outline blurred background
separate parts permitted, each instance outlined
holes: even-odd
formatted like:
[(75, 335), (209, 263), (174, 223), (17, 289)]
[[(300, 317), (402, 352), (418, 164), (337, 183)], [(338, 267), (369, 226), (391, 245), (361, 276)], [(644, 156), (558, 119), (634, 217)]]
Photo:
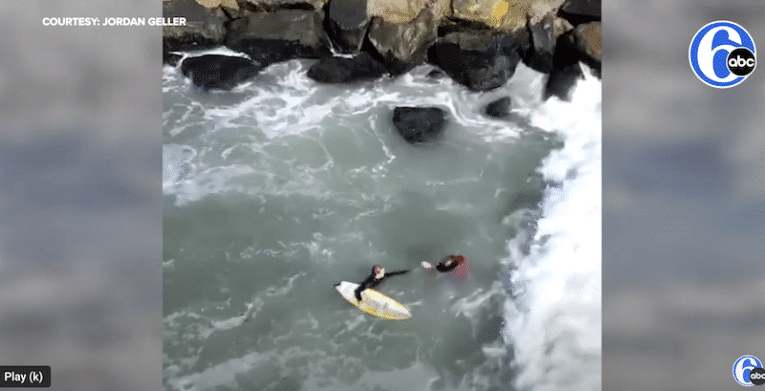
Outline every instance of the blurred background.
[(51, 365), (52, 390), (161, 390), (161, 132), (161, 27), (43, 27), (41, 18), (55, 16), (161, 16), (161, 1), (79, 1), (55, 2), (0, 1), (0, 201), (0, 362), (4, 365)]
[(756, 69), (744, 82), (725, 91), (706, 86), (692, 73), (687, 53), (694, 34), (705, 25), (716, 20), (729, 20), (745, 27), (759, 47), (765, 47), (765, 3), (743, 0), (725, 1), (709, 0), (657, 1), (603, 0), (604, 69), (603, 76), (603, 386), (605, 390), (741, 390), (733, 378), (732, 367), (738, 357), (749, 354), (765, 359), (765, 169), (765, 113), (763, 104), (765, 80), (761, 69)]
[[(160, 27), (43, 27), (40, 19), (46, 16), (161, 16), (160, 1), (69, 1), (61, 2), (0, 2), (0, 168), (0, 361), (4, 364), (53, 366), (53, 390), (161, 389), (161, 76)], [(746, 353), (765, 359), (765, 246), (765, 114), (762, 108), (765, 80), (758, 69), (740, 85), (724, 91), (700, 83), (688, 65), (688, 47), (695, 32), (712, 20), (727, 19), (744, 26), (759, 45), (765, 45), (765, 4), (749, 0), (604, 1), (603, 239), (603, 390), (739, 390), (730, 372), (734, 361)]]

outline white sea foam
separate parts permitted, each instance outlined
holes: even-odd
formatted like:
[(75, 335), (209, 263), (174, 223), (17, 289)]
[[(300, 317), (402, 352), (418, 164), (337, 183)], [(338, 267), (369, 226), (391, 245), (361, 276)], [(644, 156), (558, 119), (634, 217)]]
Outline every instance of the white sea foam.
[[(543, 204), (545, 216), (539, 223), (539, 240), (528, 257), (520, 255), (521, 238), (510, 244), (512, 255), (505, 261), (519, 263), (512, 280), (518, 300), (506, 304), (505, 341), (516, 349), (517, 364), (523, 367), (516, 384), (526, 389), (554, 388), (577, 365), (572, 385), (559, 388), (589, 390), (587, 379), (600, 379), (600, 255), (588, 256), (584, 239), (593, 225), (591, 213), (600, 218), (600, 132), (599, 81), (580, 82), (572, 103), (539, 100), (544, 76), (520, 64), (511, 82), (494, 91), (476, 94), (446, 78), (434, 80), (425, 76), (433, 67), (422, 66), (397, 79), (386, 78), (356, 86), (321, 85), (305, 77), (306, 61), (290, 61), (265, 68), (255, 80), (226, 92), (200, 93), (175, 68), (165, 67), (163, 88), (168, 97), (164, 114), (163, 194), (175, 196), (176, 205), (190, 204), (212, 194), (246, 195), (252, 216), (287, 234), (276, 241), (263, 231), (251, 232), (253, 243), (229, 248), (236, 240), (221, 239), (217, 246), (226, 250), (226, 262), (199, 266), (221, 276), (221, 284), (245, 299), (210, 304), (219, 314), (193, 317), (203, 304), (185, 303), (179, 313), (165, 317), (165, 330), (175, 356), (166, 358), (166, 386), (172, 389), (204, 389), (245, 384), (270, 384), (261, 378), (271, 372), (301, 380), (305, 389), (369, 390), (381, 376), (400, 376), (408, 388), (431, 383), (441, 390), (488, 390), (502, 384), (496, 373), (507, 372), (501, 338), (481, 347), (472, 359), (488, 358), (474, 368), (467, 358), (456, 365), (466, 372), (449, 379), (452, 367), (441, 339), (461, 324), (430, 322), (421, 330), (398, 330), (420, 336), (415, 354), (409, 342), (397, 345), (404, 353), (388, 354), (379, 341), (398, 342), (386, 328), (395, 328), (324, 297), (322, 273), (352, 275), (362, 263), (391, 263), (391, 251), (435, 242), (438, 252), (450, 245), (485, 255), (471, 259), (471, 283), (438, 283), (447, 291), (440, 302), (389, 283), (387, 288), (416, 307), (420, 323), (445, 316), (469, 319), (474, 332), (496, 313), (503, 296), (503, 284), (496, 281), (497, 264), (480, 264), (502, 257), (504, 234), (495, 218), (514, 195), (537, 191), (526, 179), (552, 146), (521, 138), (540, 129), (556, 134), (567, 146), (549, 156), (538, 172), (561, 186), (547, 191)], [(407, 146), (383, 119), (396, 106), (423, 106), (434, 105), (446, 109), (451, 126), (436, 146)], [(313, 273), (304, 281), (280, 280), (270, 287), (234, 285), (235, 274), (263, 258), (281, 259), (265, 269), (274, 272), (300, 261)], [(513, 98), (512, 114), (521, 121), (487, 118), (481, 111), (487, 103), (507, 94)], [(461, 244), (426, 219), (463, 222), (470, 231)], [(200, 354), (201, 349), (240, 337), (242, 350), (233, 349), (221, 359)], [(597, 317), (597, 347), (592, 349), (597, 365), (579, 359), (588, 355), (593, 315)], [(168, 275), (186, 270), (179, 251), (179, 261), (164, 263)], [(505, 220), (528, 220), (529, 210), (520, 210)], [(300, 233), (300, 222), (316, 225), (317, 232)], [(436, 213), (431, 216), (417, 213), (430, 206)], [(405, 235), (387, 231), (390, 225), (406, 231)], [(389, 372), (405, 364), (410, 368)], [(183, 217), (183, 208), (172, 213)], [(236, 213), (222, 215), (236, 220)], [(542, 235), (552, 237), (543, 244)]]
[(600, 390), (601, 359), (601, 83), (589, 76), (574, 89), (571, 103), (550, 99), (531, 113), (532, 125), (558, 134), (566, 144), (562, 149), (551, 153), (540, 170), (546, 180), (555, 182), (546, 192), (535, 238), (528, 255), (521, 254), (521, 237), (509, 243), (511, 258), (517, 267), (511, 278), (513, 299), (508, 299), (505, 305), (506, 322), (504, 336), (514, 349), (515, 364), (521, 369), (514, 381), (518, 390)]

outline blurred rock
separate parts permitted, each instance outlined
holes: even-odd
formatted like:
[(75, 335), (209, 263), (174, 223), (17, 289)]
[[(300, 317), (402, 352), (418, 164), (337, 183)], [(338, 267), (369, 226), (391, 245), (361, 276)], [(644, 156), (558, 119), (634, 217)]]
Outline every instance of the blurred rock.
[(445, 112), (441, 109), (432, 107), (428, 108), (414, 107), (395, 107), (393, 115), (393, 123), (396, 129), (403, 138), (410, 144), (433, 141), (439, 137), (446, 123), (445, 116)]
[(451, 0), (367, 0), (367, 13), (369, 17), (375, 17), (380, 18), (386, 22), (396, 24), (409, 22), (415, 19), (425, 8), (430, 8), (435, 20), (439, 21), (451, 15)]
[(229, 90), (239, 84), (257, 75), (262, 68), (260, 65), (242, 57), (238, 57), (219, 55), (204, 55), (196, 57), (186, 58), (181, 65), (181, 72), (186, 76), (190, 78), (195, 86), (206, 92), (213, 90)]
[(569, 100), (569, 89), (575, 85), (577, 79), (583, 78), (583, 74), (582, 69), (579, 65), (579, 54), (577, 49), (573, 32), (569, 32), (560, 36), (556, 42), (556, 48), (553, 60), (553, 69), (548, 76), (544, 92), (544, 99), (555, 96), (563, 100)]
[(485, 109), (485, 113), (490, 116), (496, 118), (503, 118), (508, 117), (510, 113), (511, 101), (511, 97), (504, 97), (499, 99), (488, 104)]
[(438, 22), (434, 17), (431, 9), (426, 6), (414, 20), (404, 23), (389, 23), (380, 18), (373, 18), (368, 34), (368, 40), (374, 50), (391, 74), (399, 74), (404, 73), (425, 62), (428, 48), (436, 39)]
[(186, 17), (186, 26), (171, 27), (163, 26), (163, 52), (198, 50), (222, 45), (225, 39), (226, 31), (224, 24), (228, 17), (221, 7), (209, 9), (192, 0), (177, 0), (163, 3), (163, 17)]
[(307, 11), (320, 10), (327, 4), (328, 0), (238, 0), (243, 8), (253, 12), (274, 12), (280, 10), (305, 10)]
[(562, 100), (570, 101), (570, 90), (575, 85), (577, 80), (583, 78), (583, 73), (581, 68), (578, 63), (576, 63), (559, 69), (555, 69), (549, 74), (544, 91), (544, 100), (548, 99), (553, 96), (555, 96)]
[(274, 12), (260, 12), (256, 13), (245, 11), (242, 18), (233, 21), (230, 25), (230, 30), (225, 45), (233, 50), (248, 54), (252, 59), (264, 66), (277, 62), (298, 58), (320, 58), (330, 56), (329, 41), (323, 29), (323, 13), (315, 11), (289, 10), (281, 10)]
[(601, 21), (601, 0), (566, 0), (560, 8), (559, 7), (558, 15), (566, 19), (576, 26), (583, 23), (587, 23), (595, 21)]
[(348, 83), (379, 78), (386, 73), (386, 69), (383, 64), (373, 59), (368, 53), (363, 52), (352, 58), (334, 57), (322, 59), (313, 65), (308, 71), (307, 76), (315, 81), (326, 83)]
[(467, 0), (453, 0), (452, 7), (454, 11), (451, 17), (455, 19), (478, 22), (504, 32), (514, 32), (525, 27), (529, 16), (540, 15), (544, 15), (555, 10), (562, 4), (563, 0)]
[(359, 51), (362, 44), (370, 22), (370, 19), (367, 13), (367, 0), (334, 0), (329, 3), (326, 22), (326, 28), (328, 35), (335, 47), (343, 53), (355, 53)]
[(579, 59), (593, 69), (600, 78), (601, 71), (602, 43), (601, 22), (592, 22), (578, 25), (573, 31), (573, 35)]
[(168, 52), (170, 51), (163, 50), (163, 64), (167, 64), (173, 66), (173, 67), (177, 66), (178, 62), (183, 56), (179, 54)]
[(455, 32), (438, 39), (429, 52), (429, 61), (439, 67), (457, 82), (477, 91), (490, 90), (504, 85), (513, 74), (520, 59), (520, 48), (519, 39), (512, 35), (501, 36), (486, 32)]
[(572, 30), (573, 26), (565, 20), (556, 16), (551, 13), (547, 13), (541, 19), (529, 18), (527, 28), (530, 38), (530, 48), (524, 52), (524, 63), (531, 68), (544, 73), (548, 73), (552, 71), (553, 65), (553, 58), (556, 42), (559, 36), (566, 32)]

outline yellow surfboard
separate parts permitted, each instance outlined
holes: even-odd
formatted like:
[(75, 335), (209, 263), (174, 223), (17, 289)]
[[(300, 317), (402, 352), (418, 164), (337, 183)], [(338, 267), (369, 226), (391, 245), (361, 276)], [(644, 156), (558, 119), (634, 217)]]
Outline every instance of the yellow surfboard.
[(371, 289), (366, 289), (361, 293), (362, 301), (359, 303), (355, 296), (354, 291), (360, 284), (344, 281), (335, 286), (338, 291), (347, 301), (357, 307), (362, 311), (377, 317), (394, 320), (401, 320), (411, 318), (411, 313), (405, 306), (391, 298), (383, 294)]

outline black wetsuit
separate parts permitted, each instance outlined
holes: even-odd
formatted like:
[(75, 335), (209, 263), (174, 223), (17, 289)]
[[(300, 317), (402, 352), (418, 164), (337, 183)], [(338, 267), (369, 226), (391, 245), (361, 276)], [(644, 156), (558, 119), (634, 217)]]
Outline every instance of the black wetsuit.
[[(461, 261), (457, 260), (455, 256), (449, 256), (440, 263), (436, 265), (436, 269), (440, 272), (446, 272), (450, 271), (454, 269), (461, 264)], [(452, 261), (448, 266), (447, 263), (451, 260)], [(464, 257), (459, 257), (463, 259), (464, 261)]]
[(445, 261), (436, 265), (436, 269), (440, 272), (447, 272), (452, 270), (457, 267), (459, 263), (455, 261), (450, 266), (446, 266)]
[(409, 270), (400, 270), (402, 271), (385, 272), (382, 278), (378, 280), (375, 276), (374, 272), (363, 281), (355, 291), (355, 295), (358, 301), (362, 301), (361, 292), (366, 289), (375, 287), (381, 283), (384, 279), (390, 276), (405, 274), (409, 272)]

